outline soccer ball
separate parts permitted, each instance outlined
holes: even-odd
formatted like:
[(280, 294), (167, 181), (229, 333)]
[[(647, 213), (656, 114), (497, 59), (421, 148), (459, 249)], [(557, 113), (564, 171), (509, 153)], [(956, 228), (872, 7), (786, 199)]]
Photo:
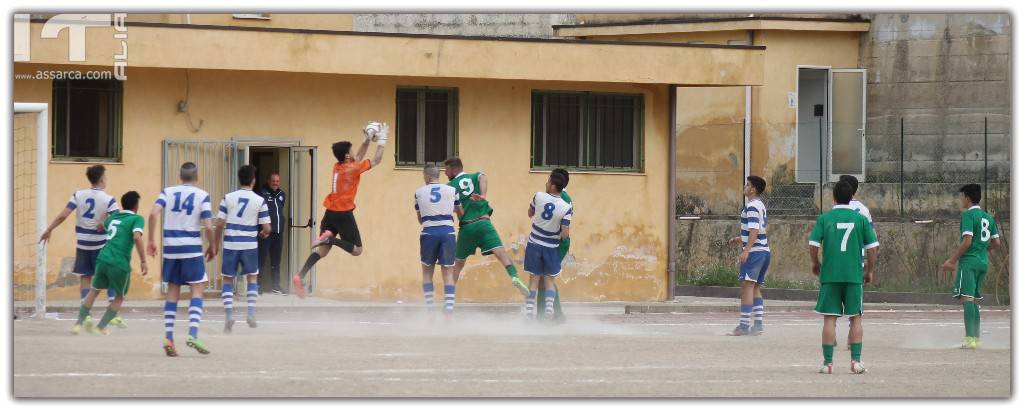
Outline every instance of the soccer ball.
[(366, 134), (370, 136), (371, 141), (377, 141), (378, 137), (378, 134), (381, 130), (381, 123), (372, 121), (367, 124), (365, 128)]

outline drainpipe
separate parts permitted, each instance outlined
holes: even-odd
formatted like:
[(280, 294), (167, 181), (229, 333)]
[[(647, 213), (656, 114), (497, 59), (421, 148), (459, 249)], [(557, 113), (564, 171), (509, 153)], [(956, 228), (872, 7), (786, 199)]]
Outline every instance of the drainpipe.
[(669, 205), (668, 220), (668, 236), (667, 253), (668, 257), (667, 272), (667, 301), (675, 300), (675, 292), (677, 243), (676, 226), (677, 219), (676, 212), (676, 165), (677, 133), (676, 121), (677, 101), (677, 86), (671, 83), (668, 87), (669, 101), (669, 129), (668, 178)]
[(745, 86), (745, 103), (744, 126), (744, 174), (741, 181), (744, 181), (740, 184), (745, 184), (746, 177), (750, 175), (751, 172), (750, 167), (751, 132), (752, 86)]

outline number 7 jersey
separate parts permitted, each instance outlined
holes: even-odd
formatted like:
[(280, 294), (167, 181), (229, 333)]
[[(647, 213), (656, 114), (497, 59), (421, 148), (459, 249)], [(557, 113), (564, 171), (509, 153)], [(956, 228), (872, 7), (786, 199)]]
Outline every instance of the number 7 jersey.
[(874, 231), (866, 217), (861, 214), (848, 205), (836, 205), (832, 210), (819, 216), (809, 238), (809, 244), (822, 249), (823, 259), (820, 274), (820, 283), (863, 283), (862, 249), (870, 249), (879, 245)]
[(531, 202), (530, 207), (534, 212), (530, 236), (527, 242), (551, 248), (557, 248), (561, 242), (560, 233), (562, 226), (567, 226), (571, 223), (572, 206), (559, 196), (555, 196), (545, 192), (537, 192)]
[(461, 172), (447, 184), (454, 188), (464, 209), (464, 213), (460, 220), (460, 224), (467, 222), (476, 220), (484, 216), (492, 214), (493, 210), (489, 205), (487, 200), (476, 201), (469, 198), (473, 194), (480, 194), (479, 176), (483, 173), (469, 173)]

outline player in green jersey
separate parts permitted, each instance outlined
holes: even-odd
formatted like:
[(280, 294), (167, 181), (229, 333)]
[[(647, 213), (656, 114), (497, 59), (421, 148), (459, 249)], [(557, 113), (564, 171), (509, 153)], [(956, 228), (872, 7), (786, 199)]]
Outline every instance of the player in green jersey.
[[(861, 360), (863, 333), (861, 315), (863, 311), (863, 286), (872, 283), (879, 244), (869, 221), (849, 205), (853, 192), (852, 186), (842, 180), (834, 186), (833, 193), (835, 205), (832, 210), (819, 216), (809, 237), (809, 252), (811, 257), (813, 275), (819, 276), (820, 288), (815, 312), (825, 315), (821, 338), (824, 361), (818, 372), (829, 374), (833, 372), (833, 357), (837, 317), (851, 316), (851, 372), (859, 374), (867, 371)], [(862, 267), (862, 250), (866, 250), (866, 261)], [(823, 262), (819, 262), (819, 249), (823, 256)]]
[[(554, 320), (559, 323), (565, 322), (565, 316), (560, 303), (560, 294), (557, 288), (557, 284), (555, 284)], [(558, 249), (559, 256), (563, 262), (566, 255), (567, 255), (570, 244), (570, 238), (566, 237), (561, 240)], [(543, 302), (544, 294), (544, 282), (541, 281), (536, 300), (536, 306), (541, 307)], [(563, 176), (567, 185), (569, 181), (569, 174), (567, 170), (560, 168), (552, 170), (551, 175), (559, 174)], [(572, 199), (568, 194), (567, 190), (563, 189), (560, 196), (563, 201), (572, 205)], [(546, 316), (537, 316), (537, 321), (543, 321)]]
[(989, 261), (988, 253), (990, 248), (1001, 245), (998, 228), (994, 218), (979, 207), (981, 188), (978, 184), (967, 184), (959, 190), (962, 213), (960, 228), (962, 239), (961, 244), (943, 264), (942, 268), (947, 271), (957, 271), (952, 293), (964, 306), (965, 341), (961, 347), (965, 349), (975, 349), (980, 347), (980, 311), (976, 301), (982, 298), (981, 288), (988, 269)]
[(446, 175), (450, 180), (448, 184), (455, 188), (464, 212), (459, 221), (459, 230), (456, 242), (456, 256), (454, 279), (457, 283), (467, 258), (479, 248), (483, 255), (494, 255), (506, 269), (513, 285), (525, 296), (529, 296), (529, 288), (519, 279), (516, 268), (504, 248), (499, 235), (490, 220), (493, 211), (487, 200), (487, 178), (483, 173), (465, 173), (461, 159), (453, 157), (444, 161)]
[[(130, 265), (133, 245), (140, 258), (142, 275), (146, 275), (148, 271), (142, 240), (144, 219), (137, 214), (140, 195), (134, 191), (130, 191), (121, 197), (122, 210), (108, 216), (104, 222), (106, 242), (97, 257), (96, 270), (92, 280), (92, 288), (82, 303), (77, 321), (71, 330), (75, 334), (80, 333), (83, 327), (90, 332), (101, 335), (109, 335), (108, 324), (116, 317), (130, 286), (131, 267)], [(91, 321), (86, 321), (100, 289), (113, 289), (116, 294), (98, 325), (94, 328)]]

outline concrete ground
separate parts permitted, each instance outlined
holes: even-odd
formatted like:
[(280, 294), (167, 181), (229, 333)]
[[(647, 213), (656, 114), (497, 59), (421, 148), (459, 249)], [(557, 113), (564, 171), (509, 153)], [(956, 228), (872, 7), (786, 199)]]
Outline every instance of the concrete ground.
[[(768, 333), (755, 337), (726, 337), (736, 322), (736, 313), (710, 312), (625, 315), (623, 303), (568, 304), (569, 323), (556, 326), (525, 323), (513, 305), (463, 305), (452, 323), (408, 305), (354, 304), (264, 296), (259, 327), (251, 330), (240, 320), (232, 335), (223, 334), (223, 312), (217, 300), (208, 300), (200, 334), (213, 353), (203, 356), (184, 345), (188, 325), (185, 310), (180, 308), (176, 328), (179, 358), (167, 358), (161, 348), (163, 333), (162, 314), (140, 302), (125, 312), (129, 329), (114, 329), (112, 336), (70, 335), (74, 312), (58, 310), (47, 319), (19, 319), (13, 325), (13, 381), (15, 397), (569, 397), (612, 396), (673, 397), (1008, 397), (1012, 391), (1009, 310), (983, 310), (983, 350), (956, 350), (962, 335), (962, 313), (950, 310), (870, 310), (865, 317), (864, 359), (869, 373), (857, 376), (846, 372), (850, 352), (840, 348), (836, 352), (837, 375), (816, 374), (820, 361), (820, 317), (806, 311), (768, 313)], [(234, 305), (244, 321), (245, 302)], [(695, 304), (713, 304), (715, 300), (694, 300)]]

